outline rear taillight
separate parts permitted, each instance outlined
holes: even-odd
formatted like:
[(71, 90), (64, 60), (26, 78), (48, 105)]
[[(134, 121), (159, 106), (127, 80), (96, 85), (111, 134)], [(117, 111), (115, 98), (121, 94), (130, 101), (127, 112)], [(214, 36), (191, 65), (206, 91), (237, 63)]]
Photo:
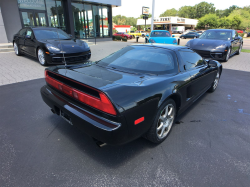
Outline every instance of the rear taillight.
[(82, 92), (66, 85), (61, 82), (58, 81), (48, 75), (48, 71), (46, 69), (45, 72), (45, 79), (47, 83), (57, 89), (71, 97), (72, 97), (79, 101), (109, 114), (116, 115), (116, 112), (113, 105), (106, 95), (98, 90), (97, 90), (99, 94), (100, 98), (97, 98), (95, 97)]

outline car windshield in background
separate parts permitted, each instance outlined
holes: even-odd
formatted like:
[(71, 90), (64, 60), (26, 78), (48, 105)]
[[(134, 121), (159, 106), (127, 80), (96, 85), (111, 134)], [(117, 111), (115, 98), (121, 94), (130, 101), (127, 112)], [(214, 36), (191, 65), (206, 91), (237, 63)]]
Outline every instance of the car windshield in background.
[(155, 31), (151, 32), (150, 38), (151, 37), (170, 37), (171, 36), (169, 32), (161, 31)]
[(203, 39), (210, 39), (223, 40), (227, 40), (231, 39), (232, 35), (231, 36), (231, 31), (221, 31), (209, 30), (211, 31), (206, 31), (198, 38)]
[(40, 40), (49, 39), (70, 39), (69, 35), (63, 31), (59, 29), (34, 29), (34, 32), (36, 39)]
[(131, 71), (137, 73), (163, 74), (173, 73), (177, 73), (178, 69), (176, 60), (172, 52), (166, 49), (154, 47), (136, 46), (128, 46), (118, 51), (99, 61), (98, 64), (99, 65), (109, 68), (123, 69), (125, 71)]

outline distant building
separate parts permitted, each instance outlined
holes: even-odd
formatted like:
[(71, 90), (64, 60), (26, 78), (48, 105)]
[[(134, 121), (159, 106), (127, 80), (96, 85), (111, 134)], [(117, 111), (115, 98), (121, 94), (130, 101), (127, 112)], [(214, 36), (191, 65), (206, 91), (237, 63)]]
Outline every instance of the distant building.
[(119, 32), (129, 32), (131, 30), (131, 26), (129, 25), (118, 25), (114, 24), (113, 27), (113, 29), (115, 29)]
[(121, 0), (0, 0), (0, 6), (1, 10), (0, 15), (0, 31), (1, 37), (0, 42), (12, 42), (14, 33), (15, 34), (22, 28), (32, 26), (32, 27), (36, 26), (57, 27), (80, 39), (84, 39), (89, 41), (93, 41), (95, 37), (99, 40), (105, 41), (106, 40), (112, 40), (112, 7), (116, 7), (121, 6)]
[[(172, 32), (174, 26), (174, 29), (176, 29), (176, 26), (185, 26), (185, 30), (190, 29), (194, 29), (196, 26), (198, 22), (198, 20), (194, 19), (185, 18), (175, 17), (160, 17), (158, 18), (154, 18), (154, 24), (153, 22), (154, 28), (154, 29), (167, 30), (171, 32)], [(138, 26), (143, 25), (145, 25), (145, 20), (143, 19), (137, 19), (137, 24)], [(146, 21), (146, 25), (151, 25), (151, 18), (150, 18)]]

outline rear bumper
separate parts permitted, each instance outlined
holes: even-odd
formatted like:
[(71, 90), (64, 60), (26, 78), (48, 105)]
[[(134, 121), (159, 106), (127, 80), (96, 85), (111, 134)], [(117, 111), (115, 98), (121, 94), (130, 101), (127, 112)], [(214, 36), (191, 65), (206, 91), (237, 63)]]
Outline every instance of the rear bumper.
[(60, 115), (60, 111), (69, 116), (71, 120), (72, 124), (88, 135), (102, 142), (113, 145), (120, 145), (128, 142), (128, 132), (125, 120), (123, 117), (119, 117), (116, 121), (112, 121), (103, 117), (97, 115), (88, 111), (83, 107), (75, 104), (77, 103), (72, 102), (64, 96), (53, 90), (49, 86), (45, 85), (40, 90), (43, 100), (50, 108), (54, 110), (57, 115)]

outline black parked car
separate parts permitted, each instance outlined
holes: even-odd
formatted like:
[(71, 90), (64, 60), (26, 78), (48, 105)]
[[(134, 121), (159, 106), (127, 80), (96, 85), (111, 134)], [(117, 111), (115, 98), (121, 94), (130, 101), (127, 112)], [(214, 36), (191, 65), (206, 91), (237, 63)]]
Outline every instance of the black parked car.
[(230, 56), (234, 54), (240, 54), (243, 44), (243, 39), (238, 34), (235, 30), (225, 29), (211, 29), (206, 31), (197, 39), (188, 41), (186, 45), (188, 47), (189, 47), (194, 50), (202, 56), (202, 57), (224, 61), (228, 61)]
[(197, 38), (201, 35), (199, 33), (191, 31), (192, 32), (185, 33), (180, 36), (180, 38), (184, 39), (189, 38)]
[(134, 45), (126, 47), (118, 51), (99, 61), (88, 64), (61, 66), (56, 66), (45, 69), (45, 77), (47, 84), (41, 88), (41, 94), (44, 101), (52, 110), (52, 112), (62, 117), (72, 125), (76, 126), (92, 137), (100, 142), (116, 145), (123, 144), (143, 136), (155, 143), (161, 143), (167, 136), (177, 116), (191, 105), (203, 94), (207, 91), (213, 92), (217, 87), (222, 70), (221, 64), (214, 60), (209, 61), (205, 60), (198, 54), (186, 47), (160, 44), (145, 44), (143, 45)]
[(14, 35), (13, 42), (15, 53), (17, 55), (26, 54), (38, 58), (41, 65), (56, 64), (61, 64), (65, 62), (63, 56), (65, 57), (66, 63), (75, 63), (90, 59), (91, 55), (90, 49), (87, 43), (83, 41), (76, 39), (72, 39), (71, 36), (66, 33), (60, 29), (48, 27), (28, 27), (21, 29), (18, 33)]

